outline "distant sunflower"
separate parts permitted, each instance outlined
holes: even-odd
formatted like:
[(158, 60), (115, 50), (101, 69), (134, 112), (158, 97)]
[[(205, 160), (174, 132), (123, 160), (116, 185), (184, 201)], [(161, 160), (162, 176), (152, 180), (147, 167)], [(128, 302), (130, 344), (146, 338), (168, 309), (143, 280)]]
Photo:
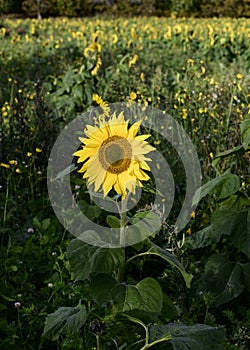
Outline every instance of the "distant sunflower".
[(88, 179), (88, 185), (94, 185), (94, 192), (102, 189), (105, 197), (113, 187), (117, 194), (121, 194), (124, 200), (127, 195), (127, 190), (134, 194), (137, 185), (142, 187), (141, 181), (146, 181), (150, 178), (143, 170), (151, 170), (146, 162), (152, 160), (144, 155), (156, 149), (151, 146), (145, 140), (151, 135), (144, 135), (136, 136), (140, 127), (141, 121), (136, 122), (128, 129), (128, 121), (124, 120), (123, 111), (119, 115), (113, 114), (108, 121), (100, 121), (98, 127), (87, 125), (85, 132), (86, 138), (79, 138), (84, 145), (82, 149), (73, 154), (79, 158), (77, 163), (85, 162), (79, 172), (84, 173), (83, 178)]

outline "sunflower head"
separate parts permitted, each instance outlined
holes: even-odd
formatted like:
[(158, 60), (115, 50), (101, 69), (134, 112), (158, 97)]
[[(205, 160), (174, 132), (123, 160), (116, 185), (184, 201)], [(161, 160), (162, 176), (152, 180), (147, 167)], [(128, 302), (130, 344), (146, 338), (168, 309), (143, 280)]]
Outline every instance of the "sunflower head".
[(151, 170), (146, 162), (152, 160), (144, 156), (155, 149), (145, 141), (150, 135), (142, 135), (136, 136), (140, 128), (141, 120), (128, 127), (128, 121), (125, 121), (122, 111), (117, 117), (115, 112), (107, 121), (102, 119), (97, 126), (93, 126), (87, 125), (85, 132), (86, 138), (79, 138), (83, 145), (81, 149), (73, 154), (78, 157), (78, 163), (84, 163), (78, 172), (83, 173), (83, 178), (87, 179), (89, 185), (94, 185), (94, 191), (103, 190), (104, 197), (110, 192), (112, 188), (125, 199), (128, 192), (135, 193), (136, 186), (142, 186), (141, 181), (147, 181), (150, 177), (145, 172), (145, 170)]

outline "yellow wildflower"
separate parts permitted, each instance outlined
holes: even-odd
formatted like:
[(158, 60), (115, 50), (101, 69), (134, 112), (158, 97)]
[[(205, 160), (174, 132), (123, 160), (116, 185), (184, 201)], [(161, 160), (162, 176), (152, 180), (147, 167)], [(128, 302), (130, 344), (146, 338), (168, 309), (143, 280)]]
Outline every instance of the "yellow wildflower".
[(138, 55), (136, 54), (135, 53), (133, 57), (129, 62), (129, 67), (132, 67), (130, 66), (135, 65), (138, 59)]
[(130, 94), (130, 98), (131, 100), (135, 100), (137, 98), (137, 94), (135, 92), (131, 92)]
[(10, 167), (9, 164), (4, 163), (0, 163), (0, 166), (8, 169)]

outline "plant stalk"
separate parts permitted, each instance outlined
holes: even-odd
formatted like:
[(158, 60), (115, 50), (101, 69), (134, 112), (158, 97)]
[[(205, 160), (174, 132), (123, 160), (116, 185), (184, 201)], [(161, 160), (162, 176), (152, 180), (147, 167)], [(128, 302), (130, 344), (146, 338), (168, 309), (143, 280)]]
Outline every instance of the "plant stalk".
[[(124, 251), (125, 253), (126, 237), (126, 214), (127, 202), (126, 200), (122, 200), (121, 205), (120, 212), (119, 210), (120, 218), (120, 246)], [(118, 271), (118, 282), (121, 283), (123, 279), (125, 265), (125, 261), (120, 267)]]

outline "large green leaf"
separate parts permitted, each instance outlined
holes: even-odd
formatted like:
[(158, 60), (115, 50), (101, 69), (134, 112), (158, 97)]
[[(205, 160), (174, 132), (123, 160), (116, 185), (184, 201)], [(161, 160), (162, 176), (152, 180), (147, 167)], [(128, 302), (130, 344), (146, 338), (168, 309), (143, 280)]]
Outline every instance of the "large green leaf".
[(84, 307), (79, 304), (77, 307), (60, 307), (57, 311), (53, 313), (48, 315), (46, 319), (44, 329), (43, 336), (47, 338), (57, 339), (61, 333), (74, 333), (78, 331), (82, 326), (85, 322), (87, 318), (87, 312)]
[(202, 278), (203, 282), (202, 289), (209, 290), (213, 294), (214, 298), (215, 305), (217, 306), (227, 302), (235, 298), (240, 295), (244, 288), (242, 268), (240, 263), (234, 263), (229, 261), (226, 257), (219, 255), (213, 254), (208, 260), (205, 266), (205, 270), (204, 274)]
[(184, 267), (174, 255), (166, 250), (162, 248), (151, 242), (151, 248), (145, 254), (155, 255), (163, 259), (179, 270), (183, 277), (188, 288), (190, 287), (191, 279), (192, 279), (192, 275), (188, 273), (187, 272)]
[(226, 235), (230, 235), (234, 232), (238, 232), (242, 230), (246, 229), (246, 220), (243, 219), (246, 217), (246, 212), (242, 211), (238, 211), (235, 209), (228, 209), (220, 210), (221, 209), (217, 210), (212, 214), (211, 221), (213, 232), (220, 237), (222, 234)]
[(250, 118), (246, 119), (240, 124), (241, 133), (243, 141), (242, 144), (245, 150), (247, 150), (250, 143)]
[(150, 344), (160, 342), (160, 339), (167, 340), (171, 339), (171, 342), (174, 350), (224, 350), (224, 332), (223, 328), (206, 326), (208, 325), (199, 324), (192, 326), (187, 326), (181, 323), (171, 323), (167, 325), (155, 325), (149, 326), (149, 338)]
[[(69, 245), (67, 251), (67, 256), (69, 260), (73, 272), (77, 280), (83, 280), (89, 277), (90, 274), (97, 273), (110, 273), (117, 269), (120, 265), (124, 263), (124, 250), (120, 248), (112, 248), (114, 249), (93, 246), (88, 244), (77, 238), (72, 240)], [(95, 233), (93, 231), (93, 236)]]
[(212, 215), (211, 220), (211, 225), (200, 231), (194, 234), (189, 238), (187, 240), (187, 244), (193, 249), (204, 247), (209, 245), (213, 243), (217, 243), (220, 239), (222, 235), (228, 235), (235, 247), (237, 247), (240, 251), (244, 253), (250, 258), (250, 225), (249, 214), (247, 210), (239, 210), (231, 208), (227, 208), (223, 207), (223, 209), (219, 209), (215, 211)]
[(238, 217), (238, 222), (241, 218), (241, 222), (239, 222), (239, 226), (232, 233), (231, 238), (234, 245), (249, 258), (250, 258), (250, 210), (246, 211), (244, 211), (238, 212), (237, 219)]
[(112, 276), (105, 274), (99, 274), (94, 276), (91, 280), (90, 289), (90, 293), (94, 301), (101, 306), (105, 306), (110, 302), (111, 296), (110, 297), (111, 291), (115, 286), (117, 282)]
[(134, 316), (141, 316), (138, 318), (145, 318), (149, 320), (152, 320), (158, 316), (162, 309), (163, 303), (163, 296), (161, 288), (158, 282), (152, 278), (149, 277), (144, 279), (135, 285), (130, 285), (120, 284), (113, 288), (112, 293), (112, 301), (114, 305), (114, 313), (128, 313)]
[(163, 294), (163, 305), (161, 314), (159, 317), (159, 318), (163, 323), (167, 323), (176, 319), (177, 315), (177, 310), (174, 304), (170, 298), (164, 293)]
[(226, 198), (230, 196), (239, 190), (241, 186), (241, 183), (239, 178), (237, 175), (229, 173), (230, 172), (225, 172), (225, 173), (218, 177), (209, 181), (200, 188), (202, 189), (197, 190), (197, 191), (193, 199), (193, 204), (197, 204), (202, 198), (209, 194), (215, 194), (217, 198), (218, 199), (222, 199)]
[(248, 263), (247, 263), (242, 266), (243, 274), (245, 288), (246, 288), (249, 293), (250, 291), (250, 262)]
[(212, 244), (213, 243), (218, 242), (220, 238), (220, 235), (217, 235), (213, 230), (213, 225), (211, 225), (207, 227), (197, 232), (196, 232), (186, 239), (186, 243), (188, 247), (188, 248), (195, 249), (201, 248)]
[(127, 232), (126, 230), (128, 244), (132, 244), (132, 245), (138, 242), (140, 242), (148, 238), (153, 236), (158, 232), (161, 227), (161, 221), (160, 217), (156, 213), (149, 211), (142, 211), (144, 212), (139, 212), (134, 215), (130, 220), (131, 224), (133, 225), (127, 227)]

